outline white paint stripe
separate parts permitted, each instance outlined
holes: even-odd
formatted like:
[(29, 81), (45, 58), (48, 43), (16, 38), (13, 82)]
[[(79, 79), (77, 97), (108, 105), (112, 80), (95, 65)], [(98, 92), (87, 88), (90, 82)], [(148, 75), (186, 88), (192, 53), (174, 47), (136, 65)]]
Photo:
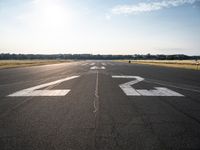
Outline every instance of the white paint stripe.
[(130, 86), (126, 86), (120, 85), (119, 86), (124, 92), (127, 96), (140, 96), (140, 95), (135, 89)]
[(73, 77), (69, 77), (62, 79), (58, 80), (44, 84), (36, 86), (26, 89), (27, 90), (34, 90), (43, 88), (49, 86), (56, 84), (62, 83), (62, 82), (74, 79), (80, 77), (78, 76), (71, 76)]
[(181, 94), (171, 90), (167, 88), (161, 87), (155, 87), (156, 90), (144, 90), (146, 89), (142, 90), (135, 90), (143, 96), (173, 96), (180, 97), (185, 96)]
[(59, 84), (65, 81), (77, 78), (80, 76), (71, 76), (73, 77), (69, 77), (62, 79), (58, 80), (48, 83), (43, 84), (29, 88), (16, 92), (7, 96), (11, 97), (26, 96), (64, 96), (70, 91), (69, 89), (61, 90), (37, 90), (39, 89), (47, 87), (52, 85)]
[(177, 92), (171, 90), (167, 88), (161, 87), (154, 87), (157, 89), (161, 91), (167, 95), (168, 96), (185, 96)]
[(14, 97), (12, 96), (16, 97), (19, 97), (24, 96), (22, 97), (35, 96), (64, 96), (70, 92), (70, 90), (37, 90), (33, 91), (27, 91), (23, 92), (23, 91), (9, 95), (9, 96)]
[(144, 89), (145, 90), (137, 90), (138, 93), (143, 96), (155, 96), (155, 95), (152, 91)]
[(91, 70), (98, 69), (96, 68), (98, 67), (94, 66), (90, 68)]
[(89, 69), (94, 70), (105, 69), (105, 67), (104, 66), (98, 67), (99, 66), (94, 66)]
[(135, 89), (130, 86), (134, 84), (135, 84), (143, 80), (144, 80), (144, 79), (138, 76), (113, 76), (113, 78), (133, 78), (137, 79), (123, 84), (118, 85), (120, 86), (120, 87), (124, 92), (127, 96), (140, 96), (140, 95)]
[(95, 65), (95, 63), (91, 63), (90, 65), (93, 66), (91, 65)]
[(125, 76), (121, 75), (123, 76), (115, 75), (111, 77), (114, 78), (122, 78), (129, 79), (130, 78), (138, 80), (144, 80), (144, 78), (137, 76)]
[(106, 63), (100, 63), (104, 66), (106, 66)]

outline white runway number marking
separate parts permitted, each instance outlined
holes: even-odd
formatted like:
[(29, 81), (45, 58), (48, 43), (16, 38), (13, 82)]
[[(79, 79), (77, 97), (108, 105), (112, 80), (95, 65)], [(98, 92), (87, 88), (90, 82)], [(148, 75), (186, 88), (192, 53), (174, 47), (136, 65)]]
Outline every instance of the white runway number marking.
[(156, 88), (152, 90), (142, 89), (136, 89), (131, 86), (135, 84), (136, 84), (144, 80), (144, 78), (137, 76), (112, 76), (112, 78), (126, 78), (126, 79), (128, 78), (135, 79), (135, 80), (122, 84), (119, 85), (119, 86), (127, 96), (185, 96), (181, 94), (177, 92), (176, 92), (164, 87), (153, 87)]
[(19, 97), (36, 96), (64, 96), (70, 92), (70, 89), (54, 90), (48, 90), (46, 89), (42, 90), (38, 90), (40, 89), (54, 85), (60, 84), (61, 83), (65, 81), (71, 80), (80, 77), (78, 76), (73, 76), (69, 77), (62, 79), (47, 83), (39, 85), (29, 88), (19, 91), (16, 92), (7, 96), (12, 97)]

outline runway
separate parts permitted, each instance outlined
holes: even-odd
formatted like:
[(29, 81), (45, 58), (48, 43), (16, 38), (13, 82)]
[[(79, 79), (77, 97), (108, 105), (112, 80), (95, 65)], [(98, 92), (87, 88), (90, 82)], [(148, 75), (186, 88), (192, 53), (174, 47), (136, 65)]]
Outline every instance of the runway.
[(200, 149), (200, 72), (193, 70), (179, 69), (155, 66), (123, 63), (111, 61), (79, 61), (59, 64), (29, 67), (8, 69), (0, 69), (0, 150), (62, 150), (113, 150), (157, 150)]

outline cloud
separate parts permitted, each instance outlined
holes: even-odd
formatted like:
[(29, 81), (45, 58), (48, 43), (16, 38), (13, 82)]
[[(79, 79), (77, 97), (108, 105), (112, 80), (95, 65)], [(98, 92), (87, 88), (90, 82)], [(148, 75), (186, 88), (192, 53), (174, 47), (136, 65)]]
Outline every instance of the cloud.
[(164, 0), (162, 1), (158, 1), (146, 3), (142, 2), (144, 3), (140, 3), (133, 5), (122, 5), (114, 6), (116, 7), (112, 8), (111, 13), (114, 14), (138, 14), (138, 13), (154, 11), (163, 9), (167, 8), (176, 7), (186, 4), (192, 4), (198, 1), (200, 1), (200, 0)]

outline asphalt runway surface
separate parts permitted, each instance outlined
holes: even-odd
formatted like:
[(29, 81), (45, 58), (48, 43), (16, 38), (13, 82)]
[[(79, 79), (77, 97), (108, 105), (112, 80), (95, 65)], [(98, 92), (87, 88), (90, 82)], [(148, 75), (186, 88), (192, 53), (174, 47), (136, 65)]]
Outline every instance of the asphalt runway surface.
[(20, 68), (4, 69), (0, 69), (0, 150), (159, 150), (200, 149), (200, 71), (134, 64), (106, 61), (80, 61), (68, 63)]

